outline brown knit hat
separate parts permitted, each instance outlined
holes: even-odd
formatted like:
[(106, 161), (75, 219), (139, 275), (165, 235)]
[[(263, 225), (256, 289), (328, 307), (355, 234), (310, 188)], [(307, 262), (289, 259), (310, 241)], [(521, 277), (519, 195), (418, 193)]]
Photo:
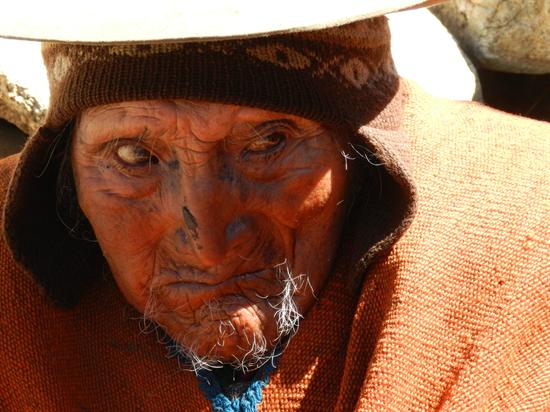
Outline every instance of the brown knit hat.
[[(4, 213), (5, 237), (17, 261), (27, 268), (55, 301), (67, 305), (75, 304), (87, 285), (101, 274), (104, 262), (98, 244), (74, 233), (59, 216), (66, 214), (67, 203), (57, 204), (59, 172), (66, 148), (71, 122), (86, 108), (110, 103), (135, 100), (182, 98), (245, 105), (293, 114), (344, 128), (351, 133), (359, 133), (360, 128), (375, 119), (396, 95), (399, 83), (390, 55), (390, 37), (385, 17), (379, 17), (329, 29), (283, 34), (249, 39), (202, 42), (113, 45), (84, 45), (56, 43), (44, 43), (43, 50), (51, 91), (50, 109), (45, 125), (30, 139), (23, 151), (9, 188)], [(396, 187), (387, 212), (396, 216), (384, 220), (384, 232), (371, 236), (369, 247), (381, 242), (387, 244), (404, 229), (403, 221), (413, 212), (410, 200), (413, 189), (402, 168), (389, 155), (385, 161), (388, 184)], [(380, 153), (376, 144), (366, 141), (373, 153)], [(391, 121), (386, 121), (390, 128), (396, 125), (395, 112)]]

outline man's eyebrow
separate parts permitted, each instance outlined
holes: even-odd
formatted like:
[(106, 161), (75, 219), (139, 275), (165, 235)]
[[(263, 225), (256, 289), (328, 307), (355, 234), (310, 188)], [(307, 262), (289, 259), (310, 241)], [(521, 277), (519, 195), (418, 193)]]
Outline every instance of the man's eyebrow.
[(300, 130), (297, 124), (293, 120), (286, 118), (277, 119), (271, 120), (254, 125), (250, 130), (254, 133), (258, 133), (266, 130), (276, 126), (286, 126), (291, 128), (295, 130)]
[(149, 128), (146, 125), (144, 128), (134, 133), (107, 133), (103, 136), (108, 137), (102, 141), (92, 145), (96, 147), (95, 152), (101, 152), (107, 149), (115, 147), (120, 141), (135, 142), (136, 144), (142, 142), (154, 141), (155, 139), (151, 135)]
[(150, 127), (144, 126), (143, 130), (139, 133), (135, 137), (138, 142), (150, 140), (151, 138), (151, 132), (149, 128)]
[(148, 129), (145, 127), (142, 129), (137, 131), (115, 132), (110, 132), (104, 136), (109, 137), (105, 143), (110, 143), (117, 142), (121, 140), (130, 140), (128, 141), (134, 140), (139, 143), (139, 142), (146, 141), (150, 139), (150, 134)]

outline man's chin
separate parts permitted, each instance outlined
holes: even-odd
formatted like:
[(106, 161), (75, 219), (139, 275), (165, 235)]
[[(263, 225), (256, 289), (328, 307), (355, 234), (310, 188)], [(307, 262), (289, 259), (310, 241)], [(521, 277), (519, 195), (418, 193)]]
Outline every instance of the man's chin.
[(267, 301), (258, 303), (244, 302), (241, 297), (228, 297), (218, 300), (215, 304), (209, 303), (202, 307), (196, 317), (196, 322), (187, 327), (167, 328), (167, 332), (178, 345), (181, 354), (191, 362), (196, 364), (193, 369), (201, 365), (212, 368), (224, 364), (230, 364), (239, 369), (248, 370), (256, 368), (268, 360), (281, 337), (278, 331), (274, 308)]
[(195, 305), (191, 305), (188, 298), (183, 300), (180, 294), (163, 294), (151, 299), (144, 316), (162, 327), (177, 344), (177, 350), (190, 361), (194, 370), (219, 367), (223, 364), (229, 364), (244, 371), (255, 369), (270, 359), (281, 341), (295, 332), (302, 316), (295, 301), (308, 283), (306, 274), (294, 278), (289, 268), (285, 265), (277, 268), (277, 280), (279, 287), (265, 296), (260, 295), (254, 288), (240, 288), (241, 293), (217, 294), (213, 296), (205, 295), (204, 300), (194, 294)]

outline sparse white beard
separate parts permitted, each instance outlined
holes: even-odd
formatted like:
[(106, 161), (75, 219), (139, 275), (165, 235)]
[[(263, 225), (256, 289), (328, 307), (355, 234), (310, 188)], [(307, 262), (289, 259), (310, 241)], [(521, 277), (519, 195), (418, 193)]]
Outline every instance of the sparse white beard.
[[(231, 362), (224, 361), (206, 356), (200, 357), (190, 348), (180, 348), (180, 354), (190, 361), (190, 369), (196, 373), (201, 370), (209, 370), (222, 367), (228, 364), (235, 369), (244, 373), (255, 370), (269, 362), (273, 362), (276, 357), (281, 355), (288, 343), (289, 339), (297, 330), (299, 326), (299, 322), (302, 317), (294, 300), (294, 295), (307, 285), (311, 286), (307, 275), (301, 275), (294, 277), (289, 266), (286, 261), (275, 266), (277, 278), (284, 286), (278, 296), (279, 298), (276, 304), (267, 303), (275, 310), (275, 318), (278, 332), (277, 337), (272, 343), (273, 349), (269, 349), (265, 336), (255, 334), (252, 339), (247, 339), (249, 347), (245, 354), (240, 358), (236, 358)], [(220, 321), (220, 333), (223, 338), (223, 330), (233, 327), (230, 321)], [(269, 299), (258, 295), (260, 299)]]
[[(286, 260), (274, 267), (277, 274), (277, 278), (283, 285), (282, 291), (276, 296), (280, 297), (275, 304), (269, 303), (268, 299), (273, 301), (273, 297), (264, 297), (257, 295), (261, 299), (265, 299), (270, 306), (275, 310), (275, 318), (277, 330), (277, 337), (268, 348), (268, 342), (263, 334), (255, 334), (251, 339), (245, 335), (248, 346), (244, 355), (240, 358), (236, 356), (234, 360), (230, 362), (221, 360), (215, 356), (199, 356), (193, 346), (185, 347), (173, 342), (169, 347), (172, 354), (188, 362), (181, 364), (183, 368), (197, 373), (202, 370), (209, 370), (221, 368), (225, 365), (230, 365), (236, 370), (244, 373), (258, 369), (268, 362), (273, 362), (276, 357), (280, 356), (288, 344), (289, 340), (297, 331), (302, 317), (295, 302), (294, 295), (308, 287), (312, 290), (308, 275), (302, 274), (294, 277)], [(218, 340), (218, 345), (223, 347), (223, 339), (236, 331), (230, 320), (220, 321)], [(216, 304), (210, 303), (209, 307)], [(214, 346), (211, 352), (215, 352)]]

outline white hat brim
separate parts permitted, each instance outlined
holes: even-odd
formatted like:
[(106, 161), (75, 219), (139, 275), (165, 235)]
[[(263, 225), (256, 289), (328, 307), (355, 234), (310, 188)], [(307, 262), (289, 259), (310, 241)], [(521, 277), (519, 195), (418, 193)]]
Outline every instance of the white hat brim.
[(222, 40), (327, 28), (415, 6), (431, 5), (440, 1), (396, 0), (339, 0), (335, 1), (283, 0), (270, 1), (256, 0), (156, 0), (152, 1), (102, 0), (73, 1), (63, 0), (47, 0), (31, 2), (9, 0), (1, 5), (2, 15), (0, 19), (0, 37), (33, 40), (78, 43), (116, 43), (209, 40)]

